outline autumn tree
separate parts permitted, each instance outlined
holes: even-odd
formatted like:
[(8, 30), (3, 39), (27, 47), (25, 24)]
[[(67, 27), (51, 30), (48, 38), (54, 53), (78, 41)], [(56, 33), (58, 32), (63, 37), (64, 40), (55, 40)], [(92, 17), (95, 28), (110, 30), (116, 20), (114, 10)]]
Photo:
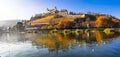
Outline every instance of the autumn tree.
[(82, 26), (82, 24), (81, 23), (86, 21), (86, 18), (78, 18), (74, 19), (75, 24), (75, 28), (81, 28)]
[(53, 27), (54, 26), (51, 25), (47, 26), (47, 29), (53, 29)]
[(85, 22), (86, 19), (84, 18), (77, 18), (73, 21), (76, 23), (80, 23)]
[(69, 29), (74, 27), (74, 22), (72, 21), (66, 20), (62, 20), (57, 24), (57, 28), (59, 28), (63, 29), (64, 28), (68, 28)]
[(87, 18), (88, 18), (92, 21), (95, 21), (96, 19), (97, 18), (93, 15), (89, 15), (88, 13)]
[(119, 24), (120, 24), (120, 20), (114, 17), (112, 17), (112, 22), (114, 22), (114, 27), (120, 27)]
[(40, 28), (43, 29), (47, 29), (47, 25), (44, 25)]
[(101, 28), (113, 27), (114, 25), (114, 24), (110, 18), (106, 16), (99, 16), (97, 19), (95, 25), (96, 23), (96, 27)]

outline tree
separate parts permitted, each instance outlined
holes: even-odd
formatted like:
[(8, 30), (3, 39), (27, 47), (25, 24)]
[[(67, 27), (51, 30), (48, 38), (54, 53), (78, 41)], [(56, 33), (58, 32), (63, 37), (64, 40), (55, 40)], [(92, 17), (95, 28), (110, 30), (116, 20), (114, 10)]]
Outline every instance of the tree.
[(119, 26), (120, 28), (119, 23), (120, 25), (120, 20), (114, 17), (112, 17), (112, 21), (114, 22), (114, 27), (118, 28)]
[(43, 29), (47, 29), (47, 25), (44, 25), (40, 28)]
[(88, 18), (92, 21), (95, 21), (96, 20), (96, 16), (94, 15), (90, 15), (88, 13), (86, 18)]
[(73, 21), (76, 23), (81, 23), (85, 21), (85, 18), (77, 18)]
[(81, 28), (82, 26), (82, 24), (81, 23), (86, 21), (86, 18), (78, 18), (74, 19), (75, 24), (75, 28)]
[(74, 13), (73, 12), (69, 12), (69, 14), (73, 15)]
[(113, 27), (114, 25), (114, 24), (109, 17), (105, 16), (99, 16), (97, 19), (95, 25), (96, 23), (96, 27), (101, 28)]
[(66, 20), (62, 20), (57, 24), (57, 28), (63, 28), (61, 29), (66, 28), (70, 29), (75, 27), (73, 26), (75, 25), (73, 21)]
[(69, 12), (70, 15), (76, 15), (76, 13), (74, 12)]
[(53, 27), (54, 26), (50, 25), (46, 28), (49, 29), (53, 29)]

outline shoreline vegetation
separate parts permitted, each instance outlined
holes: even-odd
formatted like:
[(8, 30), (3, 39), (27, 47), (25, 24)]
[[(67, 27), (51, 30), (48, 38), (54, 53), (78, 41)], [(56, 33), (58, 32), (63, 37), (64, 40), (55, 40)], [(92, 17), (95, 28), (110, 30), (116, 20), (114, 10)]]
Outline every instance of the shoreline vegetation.
[(120, 33), (120, 29), (118, 28), (114, 29), (116, 28), (105, 28), (107, 29), (102, 30), (104, 29), (60, 29), (62, 30), (53, 29), (49, 30), (51, 29), (47, 30), (42, 30), (44, 29), (40, 30), (28, 30), (24, 32), (20, 32), (23, 33), (51, 33), (55, 34), (58, 33), (69, 34), (73, 33), (74, 35), (74, 33), (78, 35), (84, 33), (90, 33), (103, 32), (107, 34), (109, 34)]

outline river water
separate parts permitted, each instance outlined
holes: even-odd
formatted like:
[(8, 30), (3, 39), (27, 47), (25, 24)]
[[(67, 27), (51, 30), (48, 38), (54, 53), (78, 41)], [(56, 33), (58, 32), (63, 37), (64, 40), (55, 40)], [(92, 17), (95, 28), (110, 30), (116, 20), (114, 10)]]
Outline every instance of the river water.
[(33, 33), (23, 33), (25, 34), (19, 33), (0, 33), (0, 57), (120, 57), (120, 34), (118, 33), (107, 34), (102, 32), (99, 32), (95, 33), (90, 33), (74, 34), (70, 34), (54, 33), (39, 33), (41, 34)]

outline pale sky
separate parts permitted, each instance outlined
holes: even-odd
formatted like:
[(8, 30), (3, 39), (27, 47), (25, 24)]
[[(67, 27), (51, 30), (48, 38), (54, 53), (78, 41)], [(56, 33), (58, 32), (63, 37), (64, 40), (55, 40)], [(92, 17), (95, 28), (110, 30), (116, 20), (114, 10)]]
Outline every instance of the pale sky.
[(120, 0), (0, 0), (0, 21), (5, 20), (11, 20), (26, 19), (30, 19), (31, 16), (37, 14), (45, 12), (46, 8), (50, 8), (50, 9), (54, 7), (55, 6), (57, 6), (58, 9), (67, 9), (69, 11), (77, 12), (81, 12), (86, 13), (88, 11), (94, 12), (98, 12), (108, 14), (110, 14), (117, 17), (118, 18), (120, 18), (119, 9), (120, 11)]
[(5, 20), (10, 20), (23, 19), (28, 19), (33, 15), (37, 13), (43, 12), (41, 11), (43, 6), (42, 5), (38, 5), (33, 2), (35, 0), (31, 1), (33, 0), (0, 0), (0, 21)]

